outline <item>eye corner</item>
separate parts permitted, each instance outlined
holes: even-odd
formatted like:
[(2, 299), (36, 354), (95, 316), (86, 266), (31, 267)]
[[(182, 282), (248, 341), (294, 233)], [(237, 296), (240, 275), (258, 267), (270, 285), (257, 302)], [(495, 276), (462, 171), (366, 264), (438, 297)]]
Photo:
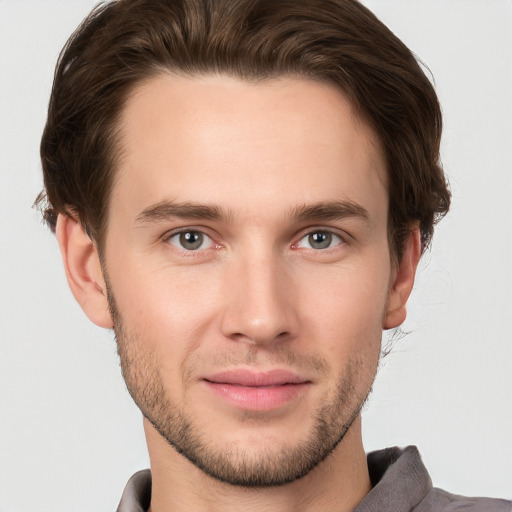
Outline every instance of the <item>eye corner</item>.
[(183, 228), (181, 229), (172, 231), (165, 234), (162, 238), (163, 242), (184, 253), (199, 253), (219, 246), (214, 241), (211, 236), (206, 233), (202, 230), (193, 228)]
[(297, 241), (292, 244), (292, 249), (302, 249), (310, 251), (319, 252), (335, 250), (338, 246), (348, 245), (347, 238), (340, 233), (331, 229), (325, 228), (311, 228), (301, 234)]

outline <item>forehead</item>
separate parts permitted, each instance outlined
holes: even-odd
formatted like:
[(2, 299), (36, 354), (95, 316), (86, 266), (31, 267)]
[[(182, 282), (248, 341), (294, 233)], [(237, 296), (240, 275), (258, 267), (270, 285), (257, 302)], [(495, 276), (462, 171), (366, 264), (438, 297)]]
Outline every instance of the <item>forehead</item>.
[(112, 194), (111, 207), (126, 209), (125, 214), (134, 215), (135, 210), (141, 211), (150, 204), (168, 200), (216, 204), (238, 212), (268, 208), (270, 201), (282, 210), (317, 201), (351, 200), (360, 203), (380, 199), (379, 209), (387, 215), (386, 170), (381, 148), (373, 131), (358, 118), (346, 97), (332, 85), (288, 76), (254, 84), (226, 76), (208, 76), (189, 78), (163, 74), (137, 87), (127, 101), (120, 123), (122, 155)]

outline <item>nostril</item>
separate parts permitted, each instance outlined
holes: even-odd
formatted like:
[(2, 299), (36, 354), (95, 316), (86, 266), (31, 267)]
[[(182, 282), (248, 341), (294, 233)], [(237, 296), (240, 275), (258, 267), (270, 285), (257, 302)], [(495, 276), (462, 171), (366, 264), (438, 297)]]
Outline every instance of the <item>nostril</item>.
[(257, 332), (250, 333), (236, 332), (232, 333), (229, 337), (233, 340), (242, 343), (250, 344), (255, 345), (262, 345), (269, 344), (277, 342), (282, 342), (290, 336), (290, 332), (286, 331), (281, 331), (276, 334), (268, 332)]

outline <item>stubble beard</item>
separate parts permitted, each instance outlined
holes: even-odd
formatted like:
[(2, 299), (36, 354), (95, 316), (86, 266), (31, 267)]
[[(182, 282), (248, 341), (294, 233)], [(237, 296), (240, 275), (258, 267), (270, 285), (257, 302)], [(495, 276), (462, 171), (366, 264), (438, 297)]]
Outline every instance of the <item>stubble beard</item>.
[[(318, 408), (307, 439), (292, 446), (267, 447), (258, 452), (227, 446), (215, 446), (205, 433), (199, 430), (187, 416), (186, 412), (169, 399), (158, 370), (158, 363), (154, 355), (148, 351), (144, 352), (137, 342), (137, 337), (126, 329), (110, 289), (108, 296), (123, 376), (130, 394), (142, 413), (173, 448), (206, 474), (217, 480), (231, 485), (252, 488), (261, 488), (285, 485), (305, 476), (331, 454), (342, 440), (359, 414), (371, 391), (371, 381), (363, 391), (356, 389), (357, 375), (364, 365), (358, 360), (352, 361), (339, 379), (333, 398)], [(324, 361), (317, 359), (304, 363), (315, 368), (328, 366)], [(279, 362), (287, 359), (296, 363), (297, 355), (289, 354), (289, 358), (280, 356)]]

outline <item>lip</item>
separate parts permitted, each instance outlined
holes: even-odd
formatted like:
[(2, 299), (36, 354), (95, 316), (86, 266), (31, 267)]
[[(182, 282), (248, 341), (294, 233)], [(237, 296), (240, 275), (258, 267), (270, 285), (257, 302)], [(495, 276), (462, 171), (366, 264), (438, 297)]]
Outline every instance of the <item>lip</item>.
[(275, 369), (263, 372), (244, 369), (237, 369), (221, 372), (205, 377), (203, 381), (207, 388), (229, 404), (245, 410), (266, 411), (280, 408), (301, 397), (311, 384), (310, 380), (293, 372), (282, 369)]

